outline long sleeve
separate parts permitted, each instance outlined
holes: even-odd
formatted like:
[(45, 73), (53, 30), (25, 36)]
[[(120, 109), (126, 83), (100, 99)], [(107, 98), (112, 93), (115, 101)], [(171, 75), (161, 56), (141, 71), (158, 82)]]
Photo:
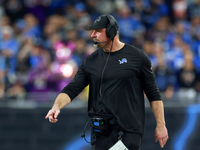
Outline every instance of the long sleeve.
[(149, 58), (145, 52), (144, 53), (143, 51), (144, 55), (142, 55), (141, 73), (142, 74), (141, 78), (142, 84), (145, 94), (146, 94), (149, 101), (161, 100), (161, 98), (159, 90), (157, 86), (155, 78), (152, 67), (151, 62)]
[(84, 71), (84, 61), (79, 68), (76, 75), (75, 76), (71, 82), (66, 86), (65, 86), (61, 92), (61, 93), (65, 93), (69, 95), (70, 99), (73, 100), (88, 84), (88, 80), (86, 75)]

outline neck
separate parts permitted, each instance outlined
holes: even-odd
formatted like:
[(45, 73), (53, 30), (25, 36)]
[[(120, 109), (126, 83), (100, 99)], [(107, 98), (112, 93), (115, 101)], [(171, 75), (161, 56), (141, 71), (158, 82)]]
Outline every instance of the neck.
[[(118, 40), (120, 39), (114, 39), (113, 41), (109, 41), (109, 42), (105, 48), (102, 49), (106, 52), (110, 52), (110, 48), (112, 53), (113, 52), (120, 50), (120, 49), (126, 44), (121, 42), (121, 41)], [(112, 50), (111, 48), (112, 46)]]

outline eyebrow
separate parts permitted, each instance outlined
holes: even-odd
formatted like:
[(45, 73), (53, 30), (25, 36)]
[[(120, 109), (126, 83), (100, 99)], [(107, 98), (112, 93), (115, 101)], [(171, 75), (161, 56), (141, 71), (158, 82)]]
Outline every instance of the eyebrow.
[(96, 31), (102, 31), (102, 29), (96, 29)]

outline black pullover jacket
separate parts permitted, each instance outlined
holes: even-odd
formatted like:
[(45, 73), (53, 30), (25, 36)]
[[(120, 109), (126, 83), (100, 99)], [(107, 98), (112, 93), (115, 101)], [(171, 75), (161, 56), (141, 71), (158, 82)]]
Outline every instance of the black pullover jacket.
[(99, 48), (85, 59), (79, 68), (77, 73), (71, 83), (70, 83), (60, 92), (68, 94), (72, 101), (88, 84), (89, 88), (88, 113), (91, 118), (92, 117), (97, 114), (111, 114), (117, 121), (122, 128), (127, 131), (142, 134), (144, 133), (145, 114), (144, 97), (144, 91), (149, 101), (161, 100), (160, 93), (157, 86), (149, 57), (143, 51), (138, 49), (130, 45), (126, 44), (123, 48), (119, 50), (114, 52), (108, 53)]

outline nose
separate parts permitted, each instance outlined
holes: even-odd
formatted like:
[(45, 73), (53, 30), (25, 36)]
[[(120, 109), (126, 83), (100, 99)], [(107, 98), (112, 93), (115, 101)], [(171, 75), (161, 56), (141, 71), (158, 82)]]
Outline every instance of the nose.
[(95, 38), (96, 36), (96, 31), (94, 30), (91, 35), (92, 38)]

